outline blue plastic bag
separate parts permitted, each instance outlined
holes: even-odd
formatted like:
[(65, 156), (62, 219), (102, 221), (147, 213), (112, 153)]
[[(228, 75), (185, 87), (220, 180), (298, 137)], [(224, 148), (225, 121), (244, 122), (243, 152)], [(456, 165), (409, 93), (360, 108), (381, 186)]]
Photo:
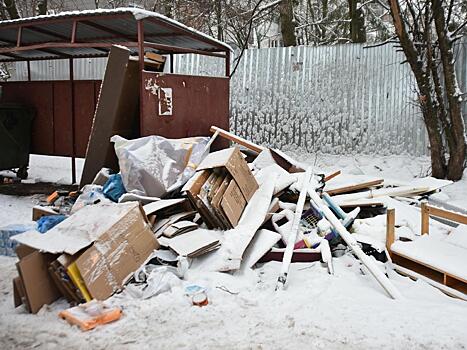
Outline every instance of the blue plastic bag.
[(27, 231), (36, 229), (35, 223), (29, 224), (15, 224), (6, 226), (0, 228), (0, 255), (16, 256), (15, 250), (18, 243), (10, 239), (11, 237), (16, 235)]
[(40, 218), (37, 222), (37, 229), (40, 233), (44, 233), (46, 232), (67, 218), (63, 215), (52, 215), (50, 216), (44, 216)]
[(114, 175), (110, 175), (109, 180), (104, 184), (103, 189), (103, 194), (109, 199), (115, 202), (118, 202), (118, 200), (122, 195), (126, 193), (126, 191), (124, 187), (122, 179), (121, 174), (112, 174)]

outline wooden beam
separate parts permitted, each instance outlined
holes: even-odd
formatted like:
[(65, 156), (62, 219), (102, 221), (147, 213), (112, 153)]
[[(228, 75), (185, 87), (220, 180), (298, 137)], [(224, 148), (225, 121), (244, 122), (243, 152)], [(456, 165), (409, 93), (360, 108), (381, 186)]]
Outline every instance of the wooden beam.
[(428, 234), (429, 234), (429, 215), (428, 204), (425, 202), (424, 201), (421, 205), (421, 235)]
[(266, 148), (263, 147), (253, 143), (236, 135), (215, 126), (211, 126), (210, 131), (212, 133), (216, 133), (217, 131), (219, 132), (219, 136), (229, 140), (245, 147), (255, 152), (259, 153), (266, 149)]
[(368, 188), (374, 186), (381, 185), (384, 181), (384, 179), (378, 179), (376, 180), (368, 181), (346, 186), (341, 187), (328, 190), (326, 188), (325, 190), (330, 196), (334, 195), (346, 193)]
[(430, 215), (443, 218), (463, 224), (467, 224), (467, 215), (462, 214), (436, 207), (426, 204), (425, 206), (428, 213)]
[(323, 180), (325, 182), (326, 182), (337, 176), (341, 174), (341, 171), (339, 170), (337, 171), (332, 173), (325, 176)]
[(395, 240), (395, 209), (387, 209), (386, 231), (386, 247), (388, 252), (390, 253), (391, 251), (391, 247)]

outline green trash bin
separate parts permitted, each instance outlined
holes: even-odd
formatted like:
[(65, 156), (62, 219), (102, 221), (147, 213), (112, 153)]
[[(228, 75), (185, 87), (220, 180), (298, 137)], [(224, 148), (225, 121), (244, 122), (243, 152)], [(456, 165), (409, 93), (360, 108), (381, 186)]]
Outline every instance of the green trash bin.
[(32, 127), (32, 123), (34, 116), (34, 110), (28, 107), (17, 104), (0, 104), (0, 170), (14, 170), (19, 178), (24, 179), (28, 176), (28, 169)]

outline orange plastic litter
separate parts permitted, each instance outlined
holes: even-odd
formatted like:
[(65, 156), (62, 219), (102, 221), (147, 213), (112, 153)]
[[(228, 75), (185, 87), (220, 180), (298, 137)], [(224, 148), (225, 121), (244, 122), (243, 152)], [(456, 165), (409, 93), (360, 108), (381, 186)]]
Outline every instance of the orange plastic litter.
[(66, 320), (73, 325), (78, 325), (82, 331), (90, 330), (96, 327), (96, 326), (106, 324), (120, 319), (123, 311), (118, 307), (107, 307), (103, 302), (92, 300), (92, 301), (70, 308), (59, 313), (59, 317)]

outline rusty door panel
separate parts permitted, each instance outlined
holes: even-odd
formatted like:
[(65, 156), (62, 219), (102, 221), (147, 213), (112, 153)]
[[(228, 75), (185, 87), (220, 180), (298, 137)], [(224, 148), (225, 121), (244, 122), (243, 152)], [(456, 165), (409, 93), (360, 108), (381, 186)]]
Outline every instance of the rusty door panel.
[(72, 156), (72, 125), (71, 116), (72, 112), (71, 105), (71, 84), (67, 81), (53, 82), (54, 102), (53, 122), (54, 126), (54, 154), (60, 156)]
[[(214, 125), (229, 130), (229, 78), (193, 76), (148, 72), (143, 72), (143, 110), (141, 124), (141, 136), (156, 134), (169, 138), (179, 138), (193, 136), (210, 136), (210, 126)], [(219, 148), (227, 144), (218, 145)]]
[(51, 83), (47, 82), (11, 82), (7, 83), (2, 83), (2, 102), (8, 102), (21, 104), (33, 107), (37, 111), (33, 123), (31, 149), (31, 153), (48, 154), (53, 154), (54, 150), (53, 113), (54, 98), (53, 100), (53, 87)]
[[(36, 117), (33, 123), (31, 153), (47, 155), (72, 156), (72, 140), (71, 85), (69, 81), (22, 81), (0, 83), (2, 90), (1, 102), (10, 102), (28, 105), (36, 109)], [(75, 127), (76, 156), (84, 158), (96, 104), (96, 86), (100, 86), (100, 81), (75, 81)]]
[(94, 113), (96, 105), (95, 94), (95, 83), (92, 81), (75, 81), (74, 94), (75, 92), (75, 125), (76, 155), (79, 157), (85, 157), (89, 137), (91, 130)]

